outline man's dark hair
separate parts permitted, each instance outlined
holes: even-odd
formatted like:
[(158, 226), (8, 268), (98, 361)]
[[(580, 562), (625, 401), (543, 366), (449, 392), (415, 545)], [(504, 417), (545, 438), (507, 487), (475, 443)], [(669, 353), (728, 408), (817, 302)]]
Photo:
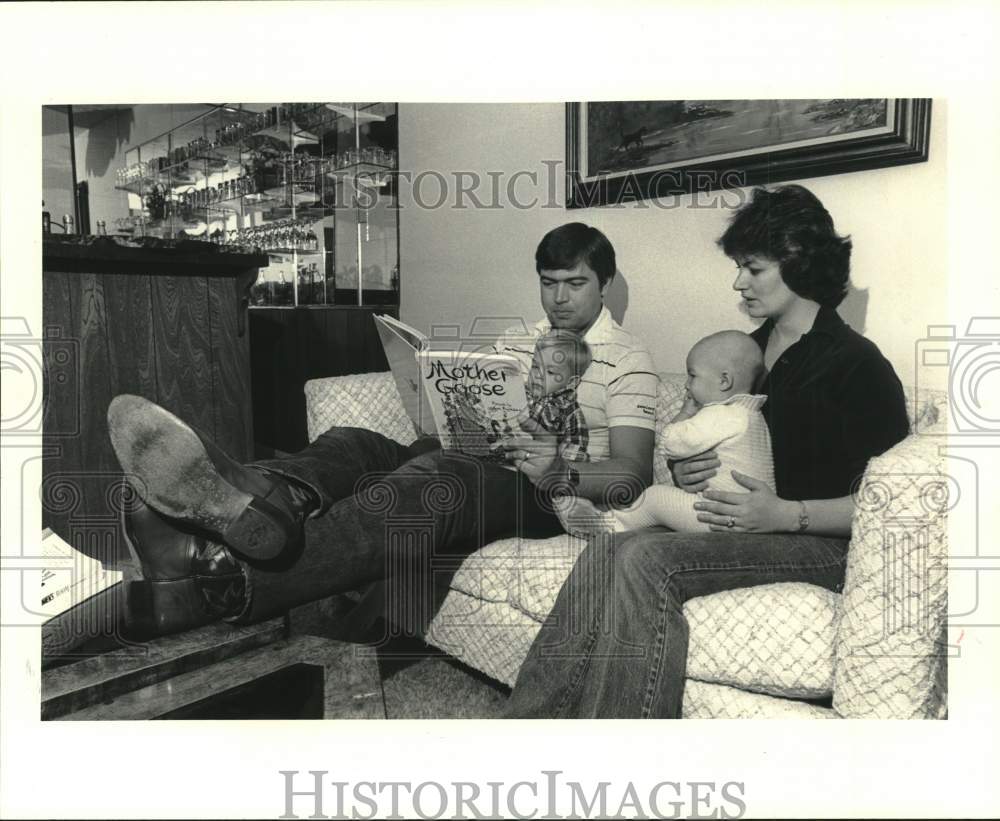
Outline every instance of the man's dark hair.
[(738, 209), (718, 243), (729, 258), (737, 259), (753, 255), (774, 259), (779, 263), (782, 279), (794, 293), (828, 307), (837, 307), (846, 295), (850, 269), (851, 239), (836, 234), (831, 216), (816, 196), (800, 185), (786, 185), (770, 190), (755, 187), (750, 202)]
[(616, 257), (612, 244), (602, 232), (581, 222), (573, 222), (558, 227), (548, 232), (541, 240), (535, 254), (536, 270), (539, 274), (544, 270), (569, 270), (575, 268), (581, 261), (587, 264), (595, 273), (602, 288), (614, 277), (616, 270)]

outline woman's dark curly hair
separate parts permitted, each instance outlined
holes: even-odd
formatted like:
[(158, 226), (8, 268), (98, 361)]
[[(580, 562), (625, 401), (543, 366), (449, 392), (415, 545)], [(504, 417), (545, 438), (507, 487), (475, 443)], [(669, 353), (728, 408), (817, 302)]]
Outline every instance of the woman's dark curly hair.
[(831, 216), (816, 196), (800, 185), (786, 185), (772, 189), (754, 188), (751, 201), (736, 211), (727, 229), (718, 242), (728, 257), (736, 259), (757, 255), (776, 260), (780, 265), (781, 278), (791, 290), (800, 296), (828, 307), (837, 307), (846, 296), (850, 269), (851, 239), (836, 234)]

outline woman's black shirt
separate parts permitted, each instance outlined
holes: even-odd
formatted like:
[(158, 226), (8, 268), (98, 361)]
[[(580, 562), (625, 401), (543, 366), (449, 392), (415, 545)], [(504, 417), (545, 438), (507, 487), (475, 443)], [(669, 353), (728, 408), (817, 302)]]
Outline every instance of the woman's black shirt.
[[(777, 494), (784, 499), (825, 499), (851, 495), (870, 460), (906, 437), (909, 427), (902, 385), (891, 364), (873, 343), (850, 328), (832, 308), (821, 308), (811, 329), (782, 354), (758, 386), (758, 392), (769, 396), (763, 410), (771, 434)], [(751, 335), (764, 351), (774, 322), (769, 319)]]

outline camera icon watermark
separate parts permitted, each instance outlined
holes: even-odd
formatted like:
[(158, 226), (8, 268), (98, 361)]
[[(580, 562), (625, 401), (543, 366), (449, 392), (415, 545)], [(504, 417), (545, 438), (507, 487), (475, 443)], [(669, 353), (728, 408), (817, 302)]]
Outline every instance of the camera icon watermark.
[(0, 417), (0, 431), (5, 436), (40, 436), (44, 432), (45, 437), (69, 437), (80, 433), (80, 361), (78, 340), (64, 338), (58, 327), (46, 328), (42, 337), (33, 335), (26, 319), (22, 317), (0, 317), (0, 366), (4, 381)]
[[(20, 519), (19, 553), (0, 557), (4, 593), (1, 624), (6, 628), (19, 627), (40, 628), (43, 657), (69, 658), (88, 651), (76, 649), (92, 639), (126, 652), (146, 652), (129, 640), (125, 617), (125, 590), (135, 572), (122, 541), (121, 516), (136, 507), (138, 496), (116, 471), (51, 471), (42, 476), (42, 459), (30, 454), (26, 439), (17, 444), (5, 446), (6, 457), (17, 453), (15, 447), (25, 454), (18, 477), (20, 488), (19, 510), (12, 506), (6, 511), (5, 522), (12, 530)], [(43, 531), (38, 538), (37, 521), (32, 514), (34, 501), (41, 501)]]
[[(965, 335), (960, 337), (954, 325), (929, 326), (927, 337), (916, 342), (916, 388), (913, 401), (919, 403), (922, 396), (921, 389), (941, 381), (933, 372), (947, 368), (948, 401), (947, 405), (953, 424), (949, 434), (959, 436), (1000, 434), (1000, 317), (974, 317), (969, 320)], [(920, 433), (933, 432), (917, 428)]]
[[(470, 542), (480, 544), (486, 542), (486, 485), (484, 464), (477, 458), (458, 453), (416, 459), (392, 472), (372, 472), (361, 476), (355, 485), (353, 495), (361, 512), (380, 520), (385, 548), (385, 564), (378, 592), (368, 596), (370, 601), (381, 598), (380, 634), (367, 636), (367, 645), (354, 651), (360, 656), (369, 656), (396, 638), (425, 632), (430, 625), (461, 559), (441, 547), (446, 532), (461, 515), (459, 510), (468, 505), (480, 505), (479, 514), (471, 518), (472, 528), (466, 535)], [(394, 652), (399, 659), (407, 655)], [(413, 658), (424, 657), (422, 651)]]
[(929, 325), (926, 337), (915, 342), (914, 432), (939, 443), (933, 448), (941, 463), (941, 498), (947, 498), (948, 625), (954, 630), (1000, 626), (1000, 598), (995, 594), (1000, 587), (1000, 553), (991, 547), (985, 519), (991, 508), (987, 501), (1000, 491), (1000, 476), (990, 466), (1000, 442), (996, 438), (1000, 433), (1000, 316), (971, 317), (962, 336), (955, 325)]

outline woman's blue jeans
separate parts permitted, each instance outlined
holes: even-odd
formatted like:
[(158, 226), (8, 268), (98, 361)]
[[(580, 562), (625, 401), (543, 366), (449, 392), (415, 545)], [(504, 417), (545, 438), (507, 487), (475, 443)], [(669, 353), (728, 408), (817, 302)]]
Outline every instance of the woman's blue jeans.
[(842, 588), (848, 543), (847, 539), (787, 534), (676, 533), (663, 530), (643, 530), (594, 538), (580, 557), (522, 665), (505, 714), (512, 718), (679, 718), (681, 713), (688, 643), (688, 626), (681, 607), (690, 599), (730, 589), (777, 582), (808, 582), (836, 592)]

